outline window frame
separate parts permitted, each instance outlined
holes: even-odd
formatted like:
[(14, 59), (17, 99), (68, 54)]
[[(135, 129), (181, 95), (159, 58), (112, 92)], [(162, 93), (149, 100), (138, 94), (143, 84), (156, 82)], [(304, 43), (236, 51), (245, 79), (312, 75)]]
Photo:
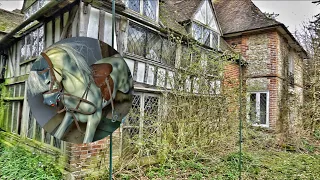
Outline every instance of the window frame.
[[(153, 21), (157, 23), (159, 22), (159, 0), (138, 0), (140, 1), (140, 5), (139, 5), (140, 7), (139, 12), (136, 11), (130, 8), (129, 9), (129, 4), (130, 0), (126, 0), (125, 3), (127, 10), (131, 13), (148, 19), (149, 20)], [(156, 9), (155, 15), (155, 19), (152, 19), (151, 17), (144, 15), (144, 1), (156, 1), (156, 6), (155, 11)]]
[[(251, 123), (252, 126), (261, 127), (269, 128), (270, 127), (269, 118), (270, 114), (269, 113), (269, 103), (270, 105), (269, 91), (250, 91), (252, 92), (247, 92), (247, 99), (246, 118), (248, 123)], [(251, 121), (250, 116), (250, 103), (251, 105), (250, 99), (250, 95), (252, 94), (256, 94), (256, 109), (259, 109), (259, 112), (256, 113), (256, 118), (260, 119), (259, 120), (259, 122), (261, 122), (260, 117), (260, 94), (263, 94), (261, 93), (266, 93), (266, 122), (265, 124), (255, 123)]]
[[(127, 39), (126, 39), (124, 52), (129, 58), (132, 57), (137, 57), (145, 62), (149, 61), (150, 62), (160, 64), (165, 66), (166, 67), (175, 67), (177, 63), (177, 60), (176, 55), (177, 57), (178, 44), (176, 43), (173, 44), (174, 48), (174, 52), (172, 54), (174, 58), (175, 59), (168, 59), (163, 57), (164, 45), (165, 41), (169, 42), (167, 43), (172, 43), (168, 37), (160, 32), (152, 28), (150, 28), (140, 23), (130, 19), (129, 21), (128, 19), (128, 24), (126, 34)], [(130, 51), (129, 44), (130, 44), (129, 37), (129, 29), (131, 28), (135, 29), (138, 28), (142, 30), (141, 32), (145, 35), (145, 39), (139, 43), (143, 44), (142, 51), (142, 55), (134, 52)], [(148, 38), (150, 37), (150, 33), (156, 36), (159, 36), (160, 40), (160, 46), (159, 51), (157, 55), (157, 59), (150, 57), (151, 53), (149, 52), (151, 48), (148, 45)]]
[[(140, 141), (144, 141), (144, 137), (145, 135), (144, 131), (148, 128), (153, 127), (157, 128), (157, 131), (154, 133), (158, 136), (157, 141), (160, 141), (159, 136), (160, 138), (159, 124), (157, 123), (160, 123), (161, 110), (162, 99), (161, 95), (153, 92), (149, 92), (139, 91), (134, 93), (134, 95), (139, 96), (140, 96), (140, 105), (138, 114), (136, 114), (139, 118), (137, 124), (132, 125), (128, 123), (129, 117), (130, 119), (129, 115), (125, 116), (123, 120), (123, 122), (121, 126), (121, 151), (127, 148), (123, 146), (124, 137), (128, 137), (128, 136), (124, 136), (124, 133), (125, 129), (133, 129), (135, 128), (139, 130), (139, 132), (133, 136), (129, 135), (129, 139), (133, 140), (132, 139), (137, 136), (139, 142)], [(145, 106), (146, 100), (145, 100), (147, 96), (151, 97), (155, 97), (158, 98), (158, 101), (156, 113), (156, 118), (155, 123), (154, 121), (152, 125), (146, 125), (147, 118), (145, 118), (145, 111), (146, 107)], [(143, 156), (141, 152), (139, 156)], [(151, 154), (149, 154), (145, 156), (149, 156)]]
[[(215, 49), (216, 47), (219, 51), (220, 43), (220, 35), (221, 37), (220, 33), (213, 29), (207, 25), (205, 25), (202, 23), (196, 20), (193, 20), (191, 24), (191, 33), (193, 38), (204, 45)], [(195, 24), (200, 27), (201, 27), (201, 39), (199, 40), (195, 39), (195, 37), (194, 24)], [(210, 35), (210, 44), (209, 46), (205, 44), (204, 37), (204, 30), (207, 29), (210, 31), (209, 37)], [(213, 37), (215, 36), (213, 35), (214, 33), (218, 35), (217, 43), (217, 47), (214, 46)]]

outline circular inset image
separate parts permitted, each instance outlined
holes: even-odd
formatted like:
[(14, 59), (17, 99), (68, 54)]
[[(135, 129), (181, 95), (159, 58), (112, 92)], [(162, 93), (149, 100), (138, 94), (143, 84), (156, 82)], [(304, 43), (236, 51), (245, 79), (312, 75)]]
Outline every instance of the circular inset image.
[(76, 143), (89, 143), (103, 138), (109, 135), (119, 127), (122, 120), (130, 110), (132, 102), (133, 85), (133, 81), (131, 73), (124, 59), (109, 45), (99, 40), (86, 37), (77, 37), (62, 40), (52, 45), (41, 53), (32, 66), (27, 83), (28, 92), (27, 97), (32, 114), (40, 126), (44, 128), (47, 132), (59, 139), (69, 142)]

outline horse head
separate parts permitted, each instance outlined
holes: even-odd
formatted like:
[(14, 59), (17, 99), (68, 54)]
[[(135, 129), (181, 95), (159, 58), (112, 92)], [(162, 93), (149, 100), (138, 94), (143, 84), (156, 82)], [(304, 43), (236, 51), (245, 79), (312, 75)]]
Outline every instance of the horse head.
[(44, 102), (42, 103), (52, 106), (57, 106), (57, 104), (60, 100), (60, 95), (62, 90), (69, 93), (73, 90), (74, 91), (78, 89), (72, 86), (73, 84), (67, 86), (65, 82), (69, 77), (69, 82), (71, 77), (76, 80), (77, 84), (83, 86), (89, 82), (90, 76), (88, 76), (91, 72), (84, 59), (78, 53), (75, 49), (67, 44), (59, 44), (49, 48), (40, 55), (34, 63), (30, 72), (30, 77), (28, 80), (29, 89), (32, 95), (35, 95), (41, 93), (43, 94)]

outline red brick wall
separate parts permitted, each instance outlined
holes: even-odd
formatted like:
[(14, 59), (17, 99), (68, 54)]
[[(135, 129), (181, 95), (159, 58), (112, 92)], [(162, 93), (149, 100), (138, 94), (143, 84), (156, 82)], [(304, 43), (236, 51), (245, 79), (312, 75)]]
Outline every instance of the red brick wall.
[[(99, 178), (102, 174), (108, 172), (105, 170), (109, 169), (109, 164), (110, 136), (92, 143), (82, 144), (77, 144), (67, 143), (66, 150), (67, 157), (68, 161), (67, 162), (66, 169), (71, 175), (77, 179), (82, 179), (89, 176)], [(120, 142), (120, 132), (118, 128), (113, 134), (113, 159), (116, 159), (118, 157), (120, 150), (119, 146)]]
[[(276, 123), (279, 117), (279, 107), (278, 103), (280, 99), (279, 92), (280, 85), (279, 82), (281, 80), (279, 74), (277, 74), (278, 66), (278, 62), (277, 60), (279, 55), (278, 48), (279, 42), (279, 38), (278, 34), (276, 30), (271, 30), (259, 33), (266, 33), (268, 40), (268, 45), (267, 45), (269, 53), (270, 60), (266, 67), (270, 70), (270, 74), (266, 74), (259, 77), (246, 77), (249, 78), (260, 78), (265, 77), (269, 79), (268, 89), (269, 93), (269, 126), (272, 130), (276, 128)], [(240, 52), (245, 59), (249, 59), (247, 51), (249, 50), (248, 42), (251, 36), (253, 36), (256, 34), (248, 34), (240, 36), (237, 37), (227, 38), (226, 41), (231, 47), (234, 47), (235, 52)], [(227, 73), (235, 74), (233, 73), (237, 71), (232, 71), (230, 67), (227, 67)], [(250, 66), (250, 62), (248, 62), (248, 66)]]
[(231, 62), (227, 64), (224, 69), (224, 86), (227, 86), (234, 87), (238, 85), (239, 77), (239, 65), (235, 63)]

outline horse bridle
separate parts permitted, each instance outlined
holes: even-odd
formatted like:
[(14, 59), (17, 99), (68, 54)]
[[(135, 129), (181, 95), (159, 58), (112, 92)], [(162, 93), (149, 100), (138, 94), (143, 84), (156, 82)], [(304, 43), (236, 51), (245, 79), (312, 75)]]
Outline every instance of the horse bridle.
[[(82, 114), (87, 115), (91, 115), (95, 113), (97, 109), (96, 105), (86, 99), (89, 90), (91, 85), (90, 81), (86, 89), (81, 98), (68, 93), (63, 93), (63, 88), (60, 82), (58, 82), (56, 77), (54, 73), (54, 71), (58, 73), (61, 77), (62, 75), (58, 71), (54, 69), (52, 62), (46, 53), (42, 52), (41, 54), (48, 64), (49, 67), (39, 72), (41, 74), (45, 73), (49, 71), (50, 77), (51, 78), (49, 91), (43, 93), (43, 94), (58, 93), (60, 94), (60, 98), (62, 99), (66, 96), (68, 96), (72, 98), (78, 99), (79, 101), (76, 107), (77, 108), (67, 108), (66, 106), (61, 110), (57, 110), (57, 113), (61, 113), (65, 111), (69, 112), (72, 114), (73, 118), (78, 130), (82, 133), (84, 132), (81, 129), (74, 113), (76, 112)], [(86, 112), (79, 110), (79, 107), (81, 103), (82, 102), (89, 104), (95, 108), (92, 112)], [(54, 84), (58, 84), (59, 88), (54, 89)], [(61, 99), (57, 99), (58, 103)]]
[[(61, 110), (57, 110), (57, 113), (61, 113), (65, 111), (69, 112), (72, 114), (73, 118), (78, 130), (82, 133), (83, 133), (75, 116), (75, 112), (86, 115), (91, 115), (95, 113), (97, 109), (96, 105), (86, 99), (92, 82), (91, 81), (89, 82), (87, 87), (81, 98), (68, 93), (63, 93), (63, 88), (61, 84), (57, 79), (54, 73), (54, 71), (62, 77), (61, 73), (54, 69), (52, 62), (45, 52), (41, 52), (41, 56), (45, 59), (48, 64), (48, 68), (45, 69), (37, 73), (42, 74), (43, 74), (49, 71), (50, 77), (51, 78), (49, 91), (43, 93), (46, 94), (54, 93), (58, 93), (60, 94), (59, 98), (64, 99), (64, 96), (68, 96), (79, 100), (79, 102), (76, 107), (77, 108), (66, 108), (66, 106)], [(106, 81), (107, 86), (110, 96), (112, 111), (112, 120), (110, 121), (115, 122), (118, 118), (118, 116), (115, 110), (113, 101), (112, 96), (109, 80)], [(92, 112), (86, 112), (79, 110), (79, 107), (81, 103), (82, 102), (89, 104), (95, 108)], [(54, 89), (54, 84), (58, 84), (58, 88)], [(61, 99), (57, 99), (58, 103)]]

